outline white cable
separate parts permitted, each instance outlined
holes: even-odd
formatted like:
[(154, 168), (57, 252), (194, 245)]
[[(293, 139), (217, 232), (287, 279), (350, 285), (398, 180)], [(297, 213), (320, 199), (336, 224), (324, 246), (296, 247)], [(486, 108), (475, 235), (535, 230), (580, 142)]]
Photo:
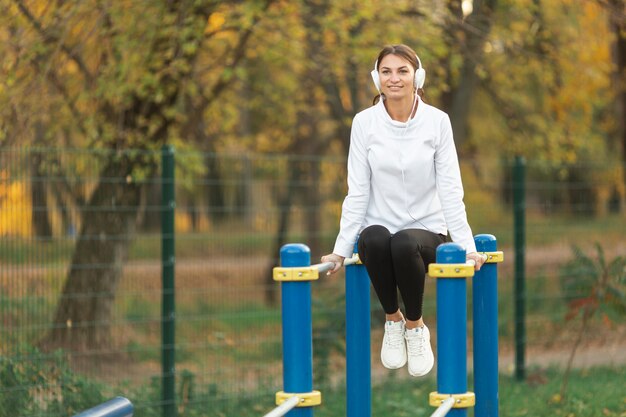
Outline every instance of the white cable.
[(410, 111), (407, 121), (405, 122), (405, 126), (402, 133), (401, 138), (405, 137), (409, 127), (409, 124), (411, 120), (416, 107), (417, 106), (418, 98), (417, 89), (414, 94), (414, 98), (411, 110)]

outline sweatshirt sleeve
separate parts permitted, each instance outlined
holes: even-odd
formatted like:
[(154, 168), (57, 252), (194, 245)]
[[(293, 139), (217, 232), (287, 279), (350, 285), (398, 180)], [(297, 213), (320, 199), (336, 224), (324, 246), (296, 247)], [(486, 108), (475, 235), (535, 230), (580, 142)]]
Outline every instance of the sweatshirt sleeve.
[(467, 253), (476, 251), (475, 244), (471, 229), (468, 223), (465, 207), (463, 200), (464, 194), (457, 154), (453, 138), (453, 134), (449, 117), (445, 114), (440, 123), (440, 140), (435, 155), (436, 180), (438, 193), (441, 203), (445, 220), (453, 242), (458, 243), (465, 248)]
[(366, 213), (370, 195), (370, 182), (371, 172), (367, 157), (366, 135), (365, 135), (357, 115), (353, 121), (351, 132), (350, 143), (347, 166), (347, 171), (348, 193), (343, 202), (340, 226), (340, 231), (337, 237), (333, 251), (334, 253), (348, 258), (352, 256), (356, 240)]

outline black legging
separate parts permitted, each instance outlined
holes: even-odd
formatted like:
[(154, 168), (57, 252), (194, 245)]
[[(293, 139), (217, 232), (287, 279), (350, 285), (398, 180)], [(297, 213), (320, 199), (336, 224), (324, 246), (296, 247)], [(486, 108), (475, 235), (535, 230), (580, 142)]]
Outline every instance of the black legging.
[(386, 314), (393, 314), (399, 309), (397, 293), (398, 288), (406, 310), (405, 315), (408, 320), (415, 321), (422, 317), (422, 310), (426, 269), (429, 264), (436, 261), (436, 247), (447, 240), (446, 236), (428, 231), (417, 229), (408, 229), (392, 234), (384, 226), (372, 225), (363, 230), (358, 241), (358, 250), (360, 259), (365, 265), (376, 293)]

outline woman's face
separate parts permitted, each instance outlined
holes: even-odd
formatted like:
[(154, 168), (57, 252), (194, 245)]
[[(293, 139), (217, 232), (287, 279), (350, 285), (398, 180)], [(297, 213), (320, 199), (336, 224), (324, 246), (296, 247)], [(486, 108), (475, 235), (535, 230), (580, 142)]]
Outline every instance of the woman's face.
[(414, 78), (415, 72), (410, 62), (399, 56), (391, 54), (384, 57), (379, 64), (378, 68), (381, 87), (381, 92), (385, 95), (387, 99), (398, 99), (412, 96), (414, 88)]

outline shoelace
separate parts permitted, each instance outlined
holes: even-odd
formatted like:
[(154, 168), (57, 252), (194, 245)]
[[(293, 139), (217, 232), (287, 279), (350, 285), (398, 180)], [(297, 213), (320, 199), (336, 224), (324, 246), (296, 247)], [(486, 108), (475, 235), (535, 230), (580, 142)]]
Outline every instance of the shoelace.
[(386, 333), (388, 337), (385, 338), (385, 342), (389, 347), (396, 348), (400, 346), (404, 342), (403, 333), (403, 328), (387, 328)]
[(425, 343), (426, 339), (423, 334), (424, 333), (420, 331), (408, 337), (407, 338), (407, 347), (410, 353), (415, 354), (421, 355), (425, 350)]

